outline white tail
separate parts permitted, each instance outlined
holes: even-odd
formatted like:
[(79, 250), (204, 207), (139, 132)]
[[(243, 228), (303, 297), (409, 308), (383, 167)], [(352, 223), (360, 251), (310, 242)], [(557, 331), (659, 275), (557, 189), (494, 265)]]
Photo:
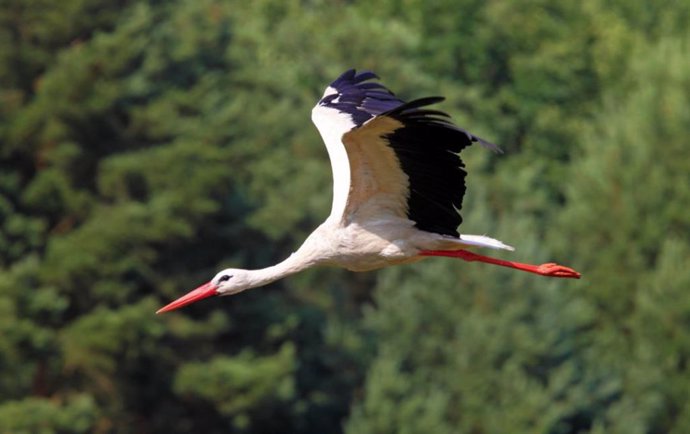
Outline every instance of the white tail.
[(507, 245), (500, 241), (486, 236), (476, 235), (468, 235), (460, 234), (460, 241), (465, 245), (484, 247), (495, 249), (501, 249), (505, 250), (514, 251), (515, 249), (514, 247)]

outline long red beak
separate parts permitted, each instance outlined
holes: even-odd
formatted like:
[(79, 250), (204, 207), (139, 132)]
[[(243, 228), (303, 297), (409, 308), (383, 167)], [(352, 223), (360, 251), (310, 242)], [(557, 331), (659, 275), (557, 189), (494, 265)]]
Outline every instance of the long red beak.
[(208, 282), (191, 291), (183, 296), (163, 307), (155, 313), (158, 314), (174, 310), (195, 302), (209, 297), (218, 295), (217, 290), (217, 286), (209, 282)]

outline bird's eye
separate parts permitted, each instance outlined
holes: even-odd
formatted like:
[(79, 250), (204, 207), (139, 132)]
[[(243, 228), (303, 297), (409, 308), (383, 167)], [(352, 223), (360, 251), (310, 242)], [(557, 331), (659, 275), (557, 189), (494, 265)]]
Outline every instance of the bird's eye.
[(232, 277), (234, 276), (230, 275), (224, 275), (219, 279), (218, 283), (222, 283), (227, 281)]

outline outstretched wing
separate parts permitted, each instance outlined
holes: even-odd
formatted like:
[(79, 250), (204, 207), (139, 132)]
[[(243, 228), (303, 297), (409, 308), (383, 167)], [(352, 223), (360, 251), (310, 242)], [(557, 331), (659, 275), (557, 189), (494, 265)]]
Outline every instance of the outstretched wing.
[(492, 149), (499, 150), (496, 146), (483, 140), (452, 124), (446, 113), (425, 108), (444, 99), (440, 97), (424, 98), (405, 103), (380, 84), (364, 81), (377, 77), (371, 73), (356, 73), (352, 70), (345, 73), (329, 86), (312, 113), (312, 117), (326, 143), (332, 165), (334, 180), (334, 198), (330, 218), (347, 219), (363, 209), (373, 209), (377, 213), (409, 218), (419, 229), (446, 235), (458, 236), (457, 228), (461, 222), (460, 210), (465, 189), (465, 170), (458, 153), (473, 142), (479, 142)]

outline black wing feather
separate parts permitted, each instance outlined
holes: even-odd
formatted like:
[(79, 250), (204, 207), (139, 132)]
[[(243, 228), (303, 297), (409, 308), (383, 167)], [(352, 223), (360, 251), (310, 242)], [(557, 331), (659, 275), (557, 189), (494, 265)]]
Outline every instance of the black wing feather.
[(338, 92), (338, 98), (330, 97), (324, 98), (318, 103), (338, 110), (343, 113), (349, 114), (355, 125), (360, 126), (374, 117), (404, 104), (396, 95), (380, 83), (365, 81), (379, 78), (375, 73), (368, 71), (357, 72), (353, 68), (342, 74), (329, 85)]
[(391, 117), (401, 122), (404, 126), (385, 136), (400, 162), (402, 170), (409, 176), (408, 218), (416, 223), (418, 229), (455, 237), (459, 236), (457, 229), (462, 221), (460, 212), (466, 187), (465, 183), (466, 173), (459, 152), (474, 142), (478, 142), (494, 150), (500, 150), (497, 146), (483, 140), (454, 125), (450, 122), (446, 113), (422, 108), (443, 100), (441, 97), (429, 97), (411, 101), (380, 115)]
[(395, 153), (409, 179), (408, 218), (421, 230), (458, 237), (457, 229), (462, 221), (460, 211), (465, 190), (465, 176), (464, 164), (458, 155), (460, 151), (475, 141), (497, 152), (501, 152), (497, 146), (482, 139), (453, 124), (447, 113), (423, 107), (443, 101), (443, 97), (435, 96), (422, 98), (405, 103), (381, 83), (366, 81), (379, 78), (374, 72), (364, 71), (359, 73), (350, 68), (329, 85), (337, 91), (337, 95), (326, 95), (319, 103), (349, 115), (357, 127), (361, 127), (369, 121), (380, 116), (387, 116), (397, 120), (404, 126), (384, 136)]

